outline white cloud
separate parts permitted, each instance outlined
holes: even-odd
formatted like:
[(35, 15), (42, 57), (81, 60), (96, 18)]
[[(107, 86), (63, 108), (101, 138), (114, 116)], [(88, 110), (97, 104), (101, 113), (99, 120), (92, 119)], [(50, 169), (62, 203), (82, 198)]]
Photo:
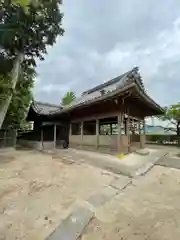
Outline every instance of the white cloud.
[[(57, 44), (49, 49), (48, 54), (45, 61), (38, 64), (38, 76), (39, 80), (36, 86), (36, 97), (41, 100), (45, 99), (51, 102), (59, 102), (60, 97), (68, 90), (73, 90), (79, 94), (83, 91), (110, 78), (117, 76), (135, 66), (139, 66), (141, 74), (150, 95), (162, 105), (170, 104), (179, 100), (179, 91), (176, 84), (179, 82), (180, 46), (180, 2), (175, 0), (145, 0), (110, 1), (104, 0), (103, 3), (97, 1), (71, 0), (66, 0), (63, 7), (64, 11), (64, 18), (65, 36), (58, 39)], [(170, 88), (172, 92), (171, 96), (169, 93)]]

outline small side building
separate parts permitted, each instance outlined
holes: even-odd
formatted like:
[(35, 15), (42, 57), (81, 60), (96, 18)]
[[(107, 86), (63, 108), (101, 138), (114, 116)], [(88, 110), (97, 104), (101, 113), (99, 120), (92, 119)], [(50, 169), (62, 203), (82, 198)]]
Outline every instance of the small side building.
[[(73, 148), (82, 148), (116, 153), (119, 152), (127, 153), (139, 148), (145, 148), (145, 117), (162, 114), (164, 111), (159, 105), (148, 96), (139, 73), (138, 68), (134, 68), (134, 69), (106, 82), (84, 92), (81, 97), (73, 101), (70, 105), (63, 107), (53, 106), (57, 109), (49, 109), (49, 111), (38, 111), (38, 104), (34, 102), (29, 111), (27, 119), (34, 121), (34, 132), (37, 128), (41, 130), (45, 122), (52, 126), (49, 131), (52, 135), (51, 142), (53, 142), (53, 147), (59, 147), (58, 142), (67, 141), (68, 145)], [(45, 128), (44, 133), (48, 131), (48, 127)]]

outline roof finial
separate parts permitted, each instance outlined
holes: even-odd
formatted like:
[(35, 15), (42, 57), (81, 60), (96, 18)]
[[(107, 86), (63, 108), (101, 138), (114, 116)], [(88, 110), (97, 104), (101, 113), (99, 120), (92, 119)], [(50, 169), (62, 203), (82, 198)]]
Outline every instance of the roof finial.
[(132, 69), (134, 70), (132, 71), (137, 73), (139, 71), (139, 67), (137, 66), (136, 66)]

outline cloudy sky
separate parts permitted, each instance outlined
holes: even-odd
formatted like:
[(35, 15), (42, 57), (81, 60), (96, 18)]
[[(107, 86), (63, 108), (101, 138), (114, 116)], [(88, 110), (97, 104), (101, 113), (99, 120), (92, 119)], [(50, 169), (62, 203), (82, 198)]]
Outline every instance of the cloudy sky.
[(75, 91), (78, 96), (83, 91), (96, 85), (119, 75), (135, 66), (139, 66), (141, 75), (149, 95), (161, 105), (168, 105), (180, 101), (180, 0), (174, 0), (90, 0), (65, 0), (61, 8), (64, 14), (63, 25), (65, 31), (65, 35), (57, 40), (56, 45), (49, 49), (45, 61), (39, 63), (37, 68), (38, 74), (34, 91), (36, 100), (59, 104), (64, 93), (70, 90)]

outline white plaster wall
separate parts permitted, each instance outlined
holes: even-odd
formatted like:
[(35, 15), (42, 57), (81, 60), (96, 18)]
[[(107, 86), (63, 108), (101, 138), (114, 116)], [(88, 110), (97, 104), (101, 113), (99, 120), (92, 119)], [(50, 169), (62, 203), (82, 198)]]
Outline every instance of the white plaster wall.
[(72, 144), (81, 144), (81, 135), (70, 135), (69, 138), (69, 143)]
[(122, 135), (121, 138), (123, 148), (124, 147), (128, 147), (129, 145), (128, 136), (126, 135)]
[(97, 140), (97, 136), (95, 135), (83, 135), (83, 145), (89, 145), (96, 146)]
[(117, 147), (117, 135), (99, 135), (99, 146), (107, 146), (115, 148)]

